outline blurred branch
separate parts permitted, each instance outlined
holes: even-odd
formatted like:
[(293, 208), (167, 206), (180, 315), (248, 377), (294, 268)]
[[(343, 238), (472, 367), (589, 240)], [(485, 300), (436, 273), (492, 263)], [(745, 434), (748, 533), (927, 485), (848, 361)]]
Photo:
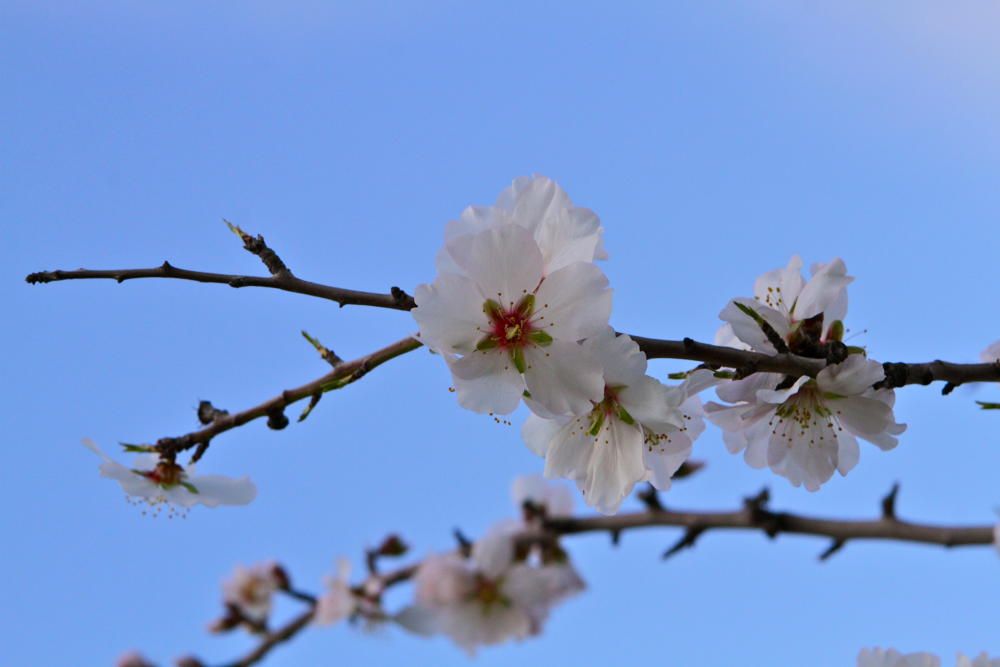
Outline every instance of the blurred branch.
[(216, 435), (233, 429), (253, 420), (267, 416), (269, 427), (279, 429), (287, 425), (288, 420), (284, 415), (284, 409), (297, 401), (343, 387), (359, 379), (378, 366), (392, 359), (420, 347), (421, 343), (410, 336), (360, 358), (339, 363), (328, 373), (313, 381), (295, 388), (286, 390), (269, 400), (248, 409), (232, 413), (219, 412), (205, 428), (177, 437), (165, 437), (157, 441), (156, 448), (164, 458), (172, 459), (178, 453), (211, 441)]

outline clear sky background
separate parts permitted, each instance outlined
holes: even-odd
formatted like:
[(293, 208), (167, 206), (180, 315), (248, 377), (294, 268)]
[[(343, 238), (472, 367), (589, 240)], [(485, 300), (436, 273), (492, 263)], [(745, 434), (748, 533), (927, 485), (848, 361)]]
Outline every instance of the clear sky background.
[[(298, 333), (306, 328), (346, 358), (362, 355), (416, 329), (406, 313), (350, 308), (285, 293), (163, 281), (24, 284), (25, 273), (48, 268), (152, 266), (167, 259), (179, 266), (226, 272), (263, 271), (220, 221), (224, 217), (263, 235), (301, 277), (361, 290), (429, 282), (444, 225), (470, 203), (490, 204), (515, 175), (550, 175), (605, 222), (616, 328), (650, 336), (711, 340), (726, 299), (750, 293), (754, 277), (800, 253), (808, 263), (842, 256), (855, 277), (847, 325), (880, 361), (972, 360), (999, 335), (1000, 72), (996, 5), (976, 2), (661, 3), (65, 2), (6, 0), (0, 4), (0, 195), (5, 456), (0, 491), (5, 597), (0, 609), (0, 665), (107, 665), (131, 647), (165, 663), (184, 652), (222, 663), (254, 645), (246, 636), (210, 637), (204, 627), (219, 613), (219, 583), (236, 564), (277, 557), (301, 587), (315, 590), (340, 554), (361, 568), (361, 549), (398, 530), (420, 554), (451, 547), (453, 526), (475, 535), (513, 511), (507, 490), (514, 475), (542, 470), (513, 428), (459, 409), (441, 360), (417, 351), (323, 401), (308, 421), (276, 433), (257, 423), (217, 438), (201, 470), (253, 477), (260, 497), (245, 509), (194, 510), (185, 520), (150, 519), (128, 504), (78, 441), (88, 435), (112, 452), (117, 441), (143, 442), (193, 429), (198, 398), (239, 410), (327, 371)], [(709, 532), (694, 549), (664, 563), (658, 556), (679, 534), (664, 528), (626, 535), (617, 549), (602, 535), (566, 540), (590, 590), (556, 610), (541, 639), (481, 651), (478, 665), (852, 666), (859, 647), (877, 645), (942, 653), (1000, 651), (996, 600), (1000, 592), (1000, 563), (994, 550), (853, 542), (827, 564), (815, 561), (824, 540)], [(1000, 386), (939, 395), (939, 386), (898, 391), (897, 417), (910, 425), (897, 450), (887, 454), (864, 442), (859, 467), (813, 495), (727, 454), (714, 428), (695, 444), (708, 469), (664, 497), (676, 508), (727, 509), (769, 484), (778, 508), (836, 517), (870, 517), (894, 480), (902, 483), (898, 512), (907, 518), (956, 523), (992, 523), (999, 500), (1000, 415), (978, 411), (973, 399), (1000, 399)], [(444, 639), (416, 640), (392, 628), (375, 637), (341, 626), (310, 631), (275, 653), (267, 665), (466, 665), (466, 656)], [(684, 364), (654, 362), (660, 377)], [(277, 620), (297, 612), (294, 604), (281, 604)]]

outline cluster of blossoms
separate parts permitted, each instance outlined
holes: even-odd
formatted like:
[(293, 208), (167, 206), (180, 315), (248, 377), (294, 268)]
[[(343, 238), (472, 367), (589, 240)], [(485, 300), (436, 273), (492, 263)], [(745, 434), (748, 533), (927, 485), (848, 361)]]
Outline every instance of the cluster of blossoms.
[[(933, 654), (922, 652), (903, 654), (893, 649), (872, 648), (874, 649), (863, 649), (858, 655), (856, 667), (941, 667), (941, 659)], [(974, 658), (968, 657), (961, 653), (957, 654), (955, 667), (1000, 667), (1000, 658), (992, 659), (985, 652)]]
[[(753, 298), (734, 298), (719, 315), (725, 323), (716, 336), (717, 344), (771, 354), (786, 352), (831, 362), (815, 377), (757, 373), (733, 380), (733, 373), (696, 370), (680, 386), (666, 386), (646, 373), (646, 357), (634, 340), (609, 328), (611, 299), (606, 280), (593, 261), (605, 257), (600, 222), (591, 211), (573, 206), (567, 195), (547, 177), (520, 178), (490, 207), (471, 207), (446, 228), (446, 244), (439, 254), (435, 282), (417, 287), (413, 315), (420, 328), (419, 339), (446, 359), (461, 406), (479, 412), (509, 415), (522, 400), (531, 411), (521, 433), (530, 449), (545, 458), (545, 475), (575, 480), (589, 504), (604, 513), (614, 513), (637, 482), (646, 480), (662, 490), (690, 453), (705, 416), (724, 430), (726, 446), (733, 452), (743, 451), (750, 466), (767, 467), (796, 485), (815, 491), (837, 471), (845, 475), (859, 460), (858, 436), (885, 450), (895, 447), (905, 427), (893, 418), (894, 391), (874, 388), (885, 377), (882, 365), (843, 343), (848, 286), (852, 280), (842, 259), (814, 266), (810, 280), (803, 279), (801, 259), (794, 256), (786, 268), (770, 271), (756, 280)], [(711, 403), (703, 409), (697, 393), (715, 384), (725, 405)]]
[[(516, 478), (511, 491), (517, 506), (523, 510), (523, 519), (501, 521), (467, 549), (427, 556), (413, 573), (414, 603), (391, 615), (382, 609), (382, 598), (388, 580), (374, 572), (358, 585), (351, 585), (349, 563), (341, 558), (335, 576), (327, 578), (325, 592), (314, 601), (313, 622), (322, 626), (346, 620), (364, 621), (369, 628), (390, 622), (421, 636), (444, 634), (471, 654), (477, 647), (538, 635), (550, 610), (558, 603), (584, 588), (584, 583), (570, 563), (567, 553), (550, 537), (544, 539), (537, 519), (572, 514), (573, 499), (568, 490), (534, 476)], [(226, 632), (241, 626), (254, 633), (266, 632), (274, 595), (280, 591), (297, 599), (312, 600), (312, 596), (292, 590), (287, 572), (271, 560), (248, 567), (238, 566), (222, 586), (225, 615), (210, 625), (212, 632)], [(400, 556), (407, 551), (406, 545), (392, 535), (374, 553), (378, 556)]]

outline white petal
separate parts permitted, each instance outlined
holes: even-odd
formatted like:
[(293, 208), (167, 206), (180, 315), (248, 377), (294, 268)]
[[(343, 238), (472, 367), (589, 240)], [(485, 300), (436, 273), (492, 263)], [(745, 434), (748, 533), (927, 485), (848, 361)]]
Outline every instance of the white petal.
[(594, 438), (586, 434), (588, 423), (587, 417), (578, 417), (568, 422), (562, 426), (551, 440), (546, 456), (545, 476), (550, 478), (555, 477), (561, 477), (576, 480), (586, 476), (594, 446)]
[(542, 255), (530, 232), (516, 225), (499, 225), (468, 236), (462, 236), (448, 243), (448, 250), (454, 260), (475, 283), (484, 299), (495, 299), (506, 308), (515, 304), (525, 295), (534, 291), (542, 276)]
[(517, 408), (524, 390), (524, 381), (513, 364), (508, 353), (499, 349), (483, 351), (475, 351), (459, 359), (448, 361), (452, 373), (459, 404), (467, 409), (480, 413), (509, 414)]
[(838, 418), (845, 428), (854, 434), (877, 445), (884, 450), (893, 449), (899, 442), (894, 436), (905, 430), (905, 425), (895, 423), (892, 411), (884, 402), (872, 398), (862, 397), (850, 397), (848, 398), (829, 401), (828, 405), (835, 411)]
[(772, 345), (758, 322), (752, 317), (741, 310), (736, 304), (751, 309), (771, 326), (780, 337), (784, 339), (788, 334), (790, 323), (788, 318), (785, 314), (763, 305), (752, 299), (736, 298), (729, 302), (724, 309), (720, 312), (719, 317), (730, 325), (735, 336), (751, 348), (758, 351), (775, 353), (776, 349)]
[(477, 570), (492, 579), (499, 579), (512, 564), (514, 556), (514, 539), (520, 529), (518, 522), (511, 520), (505, 520), (491, 526), (487, 533), (473, 544), (471, 557), (476, 565)]
[(527, 366), (523, 379), (532, 398), (553, 414), (566, 415), (579, 415), (590, 411), (594, 402), (601, 402), (604, 394), (604, 380), (600, 364), (578, 344), (557, 340), (544, 347), (529, 346), (523, 351)]
[(634, 485), (645, 477), (645, 468), (642, 457), (643, 443), (643, 435), (639, 427), (627, 425), (615, 418), (608, 418), (595, 439), (587, 476), (577, 481), (584, 493), (586, 502), (604, 514), (612, 514), (616, 512), (622, 501), (631, 491)]
[(666, 490), (670, 488), (672, 476), (690, 456), (692, 449), (692, 440), (686, 432), (675, 431), (666, 435), (670, 436), (653, 444), (645, 443), (643, 450), (643, 457), (644, 465), (649, 473), (649, 480), (657, 489)]
[(654, 378), (647, 376), (643, 376), (638, 380), (623, 389), (618, 394), (620, 402), (633, 418), (645, 427), (657, 432), (665, 432), (679, 429), (684, 427), (684, 420), (680, 411), (671, 398), (673, 392)]
[(601, 363), (606, 384), (612, 386), (627, 386), (639, 380), (645, 375), (647, 366), (646, 356), (635, 342), (628, 335), (616, 335), (611, 327), (607, 327), (604, 331), (585, 340), (582, 345), (589, 352)]
[(804, 283), (801, 272), (802, 266), (802, 259), (796, 254), (791, 259), (787, 267), (770, 271), (757, 278), (754, 287), (754, 296), (757, 301), (764, 305), (786, 314), (790, 311), (801, 291)]
[(851, 355), (841, 363), (829, 366), (820, 371), (817, 376), (817, 384), (822, 391), (847, 396), (858, 395), (863, 393), (885, 377), (883, 365), (878, 362), (866, 359), (862, 354)]
[(416, 288), (414, 297), (417, 307), (410, 311), (420, 328), (420, 341), (432, 349), (441, 352), (464, 353), (471, 352), (489, 330), (489, 323), (484, 311), (485, 301), (473, 281), (467, 278), (452, 274), (440, 274), (432, 284), (422, 284)]
[(188, 478), (188, 482), (196, 488), (199, 493), (193, 494), (184, 488), (186, 500), (182, 503), (186, 506), (197, 504), (202, 504), (209, 507), (215, 507), (221, 505), (244, 505), (250, 503), (257, 496), (257, 490), (255, 485), (248, 477), (234, 478), (216, 475), (196, 475)]
[(839, 257), (827, 264), (818, 266), (818, 269), (802, 289), (794, 308), (793, 314), (796, 320), (804, 320), (824, 312), (829, 308), (839, 311), (841, 307), (841, 294), (855, 278), (846, 275), (846, 266)]
[(531, 413), (522, 425), (521, 433), (522, 438), (529, 449), (539, 456), (545, 457), (549, 450), (550, 444), (564, 425), (555, 419), (546, 419)]
[(764, 389), (757, 390), (756, 397), (758, 401), (775, 405), (780, 405), (796, 394), (800, 389), (804, 385), (812, 379), (807, 376), (801, 376), (789, 388), (780, 390)]
[(576, 341), (603, 333), (608, 327), (610, 317), (612, 293), (608, 286), (608, 280), (596, 265), (577, 262), (562, 268), (546, 277), (536, 292), (535, 311), (531, 319), (532, 325), (543, 329), (555, 338)]

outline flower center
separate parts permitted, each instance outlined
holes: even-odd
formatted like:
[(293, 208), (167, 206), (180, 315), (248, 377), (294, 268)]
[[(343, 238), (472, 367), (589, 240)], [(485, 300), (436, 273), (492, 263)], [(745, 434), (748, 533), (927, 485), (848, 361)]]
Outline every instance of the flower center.
[(507, 606), (511, 603), (503, 594), (501, 590), (502, 579), (494, 580), (479, 574), (476, 577), (475, 587), (472, 593), (471, 598), (482, 606), (484, 612), (487, 612), (496, 605)]
[(791, 448), (798, 442), (806, 442), (810, 446), (822, 445), (829, 437), (836, 442), (836, 430), (843, 430), (833, 411), (826, 405), (823, 397), (814, 383), (810, 382), (802, 386), (797, 393), (778, 406), (774, 417), (769, 423), (772, 428), (772, 433), (784, 440), (787, 447)]
[(484, 336), (476, 345), (476, 351), (484, 351), (498, 349), (509, 354), (513, 363), (519, 372), (524, 373), (527, 367), (523, 352), (526, 347), (533, 345), (544, 347), (550, 344), (553, 340), (549, 334), (545, 332), (535, 319), (535, 294), (526, 294), (513, 307), (505, 308), (499, 303), (491, 299), (484, 302), (483, 310), (487, 317), (489, 324)]

